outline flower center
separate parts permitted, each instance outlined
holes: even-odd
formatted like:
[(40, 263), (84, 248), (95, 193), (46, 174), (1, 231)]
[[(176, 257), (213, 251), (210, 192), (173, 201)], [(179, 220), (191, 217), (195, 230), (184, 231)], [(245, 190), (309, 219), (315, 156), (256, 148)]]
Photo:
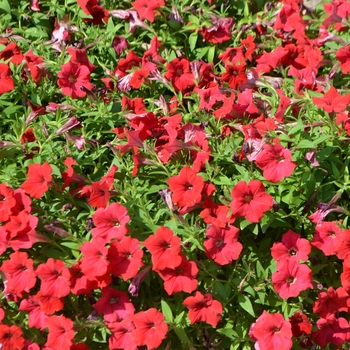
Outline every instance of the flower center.
[(288, 253), (290, 254), (288, 255), (295, 256), (297, 253), (297, 249), (293, 247), (290, 249), (289, 249)]
[(72, 75), (72, 76), (69, 77), (68, 80), (70, 83), (74, 83), (78, 80), (77, 79), (76, 77)]
[(294, 283), (296, 279), (295, 277), (291, 276), (289, 276), (286, 281), (287, 284), (289, 285)]
[(250, 203), (252, 201), (253, 197), (252, 195), (246, 195), (244, 198), (245, 203)]

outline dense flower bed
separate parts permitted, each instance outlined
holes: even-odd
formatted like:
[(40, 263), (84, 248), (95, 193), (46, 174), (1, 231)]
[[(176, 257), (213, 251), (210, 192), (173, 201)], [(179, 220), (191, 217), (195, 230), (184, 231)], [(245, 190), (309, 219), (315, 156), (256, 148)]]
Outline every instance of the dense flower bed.
[(104, 0), (0, 0), (0, 163), (0, 235), (1, 271), (0, 346), (1, 350), (170, 349), (253, 349), (268, 350), (348, 348), (350, 341), (350, 230), (348, 226), (350, 183), (349, 171), (350, 115), (349, 109), (350, 37), (350, 1), (336, 0), (311, 10), (300, 0), (273, 1), (171, 0)]

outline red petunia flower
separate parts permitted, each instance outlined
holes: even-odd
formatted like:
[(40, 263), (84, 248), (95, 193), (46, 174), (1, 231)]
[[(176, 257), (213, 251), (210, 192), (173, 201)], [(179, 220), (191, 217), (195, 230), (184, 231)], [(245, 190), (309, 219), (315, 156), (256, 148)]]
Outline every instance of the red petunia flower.
[(0, 183), (0, 222), (3, 222), (8, 220), (12, 212), (12, 210), (16, 205), (16, 200), (14, 197), (14, 190), (10, 187), (6, 186), (3, 182), (1, 185)]
[(103, 24), (108, 22), (108, 11), (101, 6), (100, 6), (98, 1), (96, 0), (77, 0), (78, 5), (81, 7), (85, 14), (90, 15), (94, 18), (90, 19), (86, 19), (87, 22), (91, 22), (95, 25), (98, 25)]
[(276, 183), (283, 179), (283, 178), (291, 175), (296, 167), (296, 163), (292, 161), (291, 152), (287, 149), (283, 148), (280, 144), (273, 145), (265, 144), (263, 149), (258, 155), (256, 159), (256, 164), (259, 168), (263, 170), (263, 176), (269, 181)]
[(135, 309), (127, 294), (127, 293), (117, 290), (108, 286), (102, 289), (102, 296), (93, 306), (96, 311), (104, 316), (104, 320), (108, 322), (115, 322), (125, 318), (130, 315), (134, 315)]
[(136, 276), (138, 272), (138, 269), (144, 265), (142, 261), (143, 254), (144, 254), (142, 249), (140, 249), (140, 243), (137, 239), (130, 237), (123, 237), (120, 242), (115, 241), (111, 242), (110, 247), (108, 253), (108, 258), (110, 262), (110, 271), (113, 275), (117, 277), (121, 276), (123, 279), (125, 281)]
[(9, 92), (13, 90), (15, 86), (14, 85), (14, 81), (11, 77), (11, 73), (12, 73), (8, 65), (4, 63), (0, 63), (0, 95), (1, 95), (6, 92)]
[(181, 252), (181, 239), (175, 235), (171, 229), (164, 227), (160, 227), (155, 233), (155, 235), (150, 236), (144, 241), (144, 245), (150, 252), (152, 256), (153, 270), (162, 270), (166, 268), (174, 269), (180, 265), (182, 261)]
[[(67, 96), (68, 95), (72, 97), (73, 99), (78, 98), (82, 98), (86, 96), (86, 90), (92, 90), (92, 85), (90, 82), (90, 71), (88, 67), (74, 62), (68, 62), (62, 66), (62, 70), (57, 74), (59, 78), (57, 82), (58, 86), (62, 88), (62, 93)], [(82, 91), (82, 87), (86, 89)]]
[(206, 224), (210, 224), (217, 227), (221, 228), (225, 228), (228, 224), (232, 223), (236, 220), (232, 215), (228, 215), (229, 207), (224, 205), (220, 205), (214, 202), (210, 198), (204, 199), (203, 206), (204, 210), (200, 212), (200, 216)]
[(16, 251), (10, 255), (10, 259), (4, 261), (2, 265), (0, 270), (5, 274), (7, 281), (6, 286), (6, 290), (13, 293), (20, 294), (25, 291), (29, 293), (30, 289), (36, 284), (36, 274), (33, 267), (33, 260), (28, 258), (28, 253)]
[(151, 308), (146, 311), (142, 311), (134, 315), (133, 320), (136, 328), (133, 333), (135, 342), (138, 346), (146, 345), (148, 350), (155, 349), (159, 347), (164, 338), (165, 340), (168, 329), (168, 325), (164, 321), (164, 315), (155, 308)]
[(135, 330), (135, 326), (133, 322), (133, 317), (129, 316), (124, 319), (120, 322), (116, 322), (107, 324), (108, 329), (113, 333), (109, 339), (109, 349), (117, 349), (132, 350), (136, 350), (138, 346), (135, 344), (133, 331)]
[(184, 300), (183, 304), (189, 309), (188, 316), (191, 324), (198, 322), (205, 322), (215, 327), (216, 327), (221, 318), (223, 312), (223, 308), (221, 303), (213, 298), (210, 292), (204, 295), (200, 292), (197, 291), (194, 296), (189, 297)]
[(243, 248), (242, 244), (238, 242), (238, 237), (239, 229), (230, 225), (224, 228), (220, 228), (212, 226), (206, 231), (206, 235), (207, 239), (204, 243), (205, 251), (206, 256), (211, 259), (215, 261), (219, 265), (226, 265), (231, 263), (232, 261), (237, 260)]
[(70, 291), (70, 273), (68, 269), (61, 260), (56, 260), (49, 258), (45, 264), (39, 265), (36, 271), (37, 276), (41, 279), (41, 284), (40, 291), (45, 295), (52, 295), (58, 298), (60, 298), (68, 295)]
[(303, 239), (300, 235), (289, 229), (282, 237), (282, 242), (275, 242), (271, 248), (271, 254), (274, 259), (278, 261), (293, 259), (297, 260), (298, 262), (301, 260), (306, 261), (308, 260), (308, 256), (311, 252), (311, 247), (310, 243), (307, 239)]
[(311, 281), (312, 281), (312, 271), (308, 266), (304, 264), (300, 264), (294, 259), (280, 261), (277, 266), (277, 272), (272, 274), (272, 281), (273, 287), (278, 294), (281, 298), (286, 299), (290, 297), (297, 297), (300, 293), (300, 292), (309, 288), (313, 288)]
[(86, 53), (86, 49), (77, 49), (70, 47), (67, 50), (67, 52), (71, 55), (71, 59), (70, 62), (77, 63), (83, 65), (84, 65), (89, 68), (90, 73), (91, 72), (96, 69), (96, 66), (91, 63)]
[(178, 206), (183, 207), (190, 207), (200, 202), (203, 196), (201, 195), (204, 184), (203, 178), (197, 174), (194, 170), (188, 167), (184, 167), (180, 172), (178, 176), (173, 176), (167, 180), (171, 191), (173, 192), (172, 197), (173, 202), (177, 203)]
[(333, 222), (321, 222), (321, 224), (317, 225), (315, 229), (315, 234), (312, 240), (311, 244), (315, 247), (319, 249), (327, 256), (329, 256), (337, 254), (337, 249), (342, 240), (340, 240), (341, 234), (341, 229)]
[(71, 284), (71, 292), (76, 295), (82, 295), (90, 293), (93, 290), (98, 288), (98, 283), (96, 278), (92, 279), (91, 277), (89, 278), (83, 274), (83, 273), (80, 267), (80, 264), (76, 264), (69, 268), (71, 276), (70, 282)]
[(264, 350), (290, 350), (293, 344), (292, 341), (292, 333), (291, 326), (290, 322), (286, 321), (282, 315), (278, 313), (272, 314), (269, 313), (264, 310), (263, 313), (250, 328), (249, 335), (252, 340), (256, 341), (258, 346), (257, 349)]
[(46, 319), (46, 323), (49, 330), (47, 341), (45, 345), (52, 348), (59, 349), (69, 349), (73, 343), (72, 341), (75, 335), (75, 331), (73, 329), (74, 323), (69, 319), (62, 315), (58, 316), (52, 316)]
[(49, 163), (45, 162), (43, 165), (39, 164), (28, 164), (28, 172), (27, 176), (28, 178), (21, 186), (22, 189), (32, 197), (37, 198), (41, 198), (48, 189), (49, 187), (49, 183), (52, 179), (52, 169)]
[(337, 346), (341, 346), (348, 338), (348, 335), (350, 331), (349, 323), (346, 319), (341, 317), (337, 318), (334, 313), (324, 318), (320, 318), (317, 322), (318, 331), (312, 333), (311, 337), (315, 342), (318, 345), (322, 348), (325, 348), (327, 344), (331, 343)]
[(343, 311), (348, 312), (348, 307), (347, 302), (349, 298), (349, 295), (343, 287), (340, 287), (335, 290), (333, 287), (329, 287), (327, 292), (320, 292), (318, 296), (318, 300), (315, 301), (313, 307), (313, 312), (319, 314), (321, 318), (327, 318), (329, 315)]
[(338, 50), (335, 57), (340, 62), (340, 66), (343, 74), (347, 74), (350, 73), (350, 47), (346, 46), (339, 49)]
[(291, 323), (293, 336), (298, 337), (305, 335), (310, 334), (312, 330), (312, 324), (308, 317), (304, 314), (300, 312), (296, 312), (293, 316), (289, 317), (289, 322)]
[(150, 22), (154, 22), (155, 16), (155, 11), (160, 7), (165, 5), (164, 0), (138, 0), (136, 1), (131, 3), (132, 5), (136, 10), (141, 20), (148, 19)]
[(162, 270), (157, 271), (160, 276), (164, 282), (164, 288), (169, 295), (173, 295), (182, 291), (189, 293), (193, 292), (197, 287), (198, 283), (197, 279), (198, 271), (199, 271), (195, 262), (193, 261), (187, 261), (186, 257), (182, 255), (182, 261), (180, 265), (174, 269), (167, 268)]
[(20, 50), (20, 49), (16, 43), (12, 42), (10, 42), (0, 53), (0, 60), (10, 60), (13, 64), (18, 65), (22, 63), (23, 59), (23, 55)]
[(166, 79), (170, 80), (176, 91), (180, 91), (184, 92), (184, 91), (192, 89), (194, 86), (194, 76), (190, 68), (190, 62), (185, 58), (180, 59), (176, 58), (169, 62), (166, 66), (167, 71), (164, 75)]
[(1, 350), (22, 350), (24, 346), (25, 342), (22, 331), (19, 327), (15, 325), (9, 326), (5, 324), (1, 324), (0, 327), (0, 338)]
[(244, 216), (248, 221), (253, 222), (259, 222), (263, 216), (265, 212), (272, 208), (273, 201), (271, 196), (265, 192), (265, 189), (261, 181), (257, 180), (251, 180), (248, 184), (244, 181), (240, 181), (233, 189), (231, 193), (233, 200), (230, 205), (232, 211), (232, 215), (237, 216)]
[(135, 71), (134, 72), (129, 82), (130, 86), (135, 89), (139, 89), (141, 86), (143, 84), (150, 73), (149, 69), (143, 68)]
[(343, 96), (340, 95), (337, 90), (333, 85), (324, 95), (323, 97), (313, 97), (313, 101), (315, 105), (319, 108), (321, 108), (326, 112), (330, 113), (335, 112), (343, 112), (347, 107), (350, 101), (350, 94)]

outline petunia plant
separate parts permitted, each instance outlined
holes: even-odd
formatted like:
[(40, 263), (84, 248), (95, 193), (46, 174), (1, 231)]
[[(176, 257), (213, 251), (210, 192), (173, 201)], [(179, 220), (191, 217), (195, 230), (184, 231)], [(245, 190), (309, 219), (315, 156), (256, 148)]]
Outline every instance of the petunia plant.
[(76, 350), (227, 349), (232, 350), (347, 349), (350, 345), (350, 228), (348, 223), (350, 186), (349, 162), (350, 124), (350, 3), (346, 0), (329, 0), (314, 6), (300, 0), (265, 1), (183, 0), (0, 0), (0, 18), (0, 349), (5, 350)]

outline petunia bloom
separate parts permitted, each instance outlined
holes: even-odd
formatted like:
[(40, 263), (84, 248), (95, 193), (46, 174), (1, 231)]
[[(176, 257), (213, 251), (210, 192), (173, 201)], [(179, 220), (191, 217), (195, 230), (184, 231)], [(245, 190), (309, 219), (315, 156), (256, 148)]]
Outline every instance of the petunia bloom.
[(251, 180), (248, 184), (244, 181), (240, 181), (233, 189), (231, 193), (233, 199), (230, 205), (232, 211), (232, 215), (237, 216), (244, 216), (248, 221), (256, 223), (260, 221), (266, 211), (271, 210), (273, 202), (271, 195), (267, 194), (263, 185), (261, 181), (257, 180)]
[(15, 86), (14, 85), (14, 81), (12, 77), (11, 78), (11, 73), (12, 73), (8, 65), (4, 63), (0, 63), (0, 95), (1, 95), (6, 92), (9, 92), (13, 90)]
[(86, 90), (92, 90), (92, 85), (90, 82), (90, 71), (88, 67), (74, 62), (68, 62), (62, 66), (62, 70), (57, 74), (59, 78), (57, 82), (58, 86), (62, 88), (62, 93), (67, 96), (71, 96), (73, 99), (78, 98), (82, 98), (86, 96)]

